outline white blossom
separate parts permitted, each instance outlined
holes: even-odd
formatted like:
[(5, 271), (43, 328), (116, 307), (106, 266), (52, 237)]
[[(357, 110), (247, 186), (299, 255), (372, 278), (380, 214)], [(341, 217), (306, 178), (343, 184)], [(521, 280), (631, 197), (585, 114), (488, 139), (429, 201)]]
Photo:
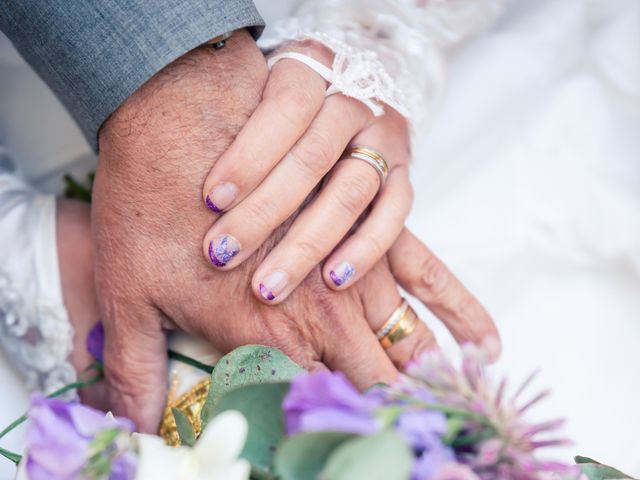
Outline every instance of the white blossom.
[(136, 436), (139, 447), (139, 461), (135, 480), (249, 480), (250, 465), (247, 460), (238, 458), (246, 441), (248, 425), (243, 415), (236, 411), (226, 411), (214, 418), (201, 434), (194, 447), (171, 447), (166, 445), (162, 439), (156, 436), (141, 434)]

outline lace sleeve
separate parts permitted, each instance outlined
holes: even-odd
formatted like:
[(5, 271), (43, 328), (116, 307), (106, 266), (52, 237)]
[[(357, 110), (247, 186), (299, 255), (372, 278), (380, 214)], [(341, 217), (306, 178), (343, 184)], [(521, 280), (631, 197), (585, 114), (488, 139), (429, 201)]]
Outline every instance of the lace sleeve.
[(334, 86), (344, 94), (359, 99), (373, 99), (381, 104), (386, 104), (397, 110), (414, 124), (429, 116), (438, 100), (445, 82), (446, 54), (460, 41), (484, 28), (497, 16), (506, 0), (303, 0), (294, 16), (278, 21), (266, 31), (259, 44), (263, 49), (270, 50), (287, 41), (309, 39), (321, 42), (335, 53), (333, 68), (335, 77)]
[(25, 377), (29, 387), (49, 393), (75, 380), (77, 375), (69, 360), (73, 345), (73, 331), (63, 302), (59, 276), (55, 226), (55, 197), (37, 194), (14, 176), (0, 171), (0, 344), (11, 364)]

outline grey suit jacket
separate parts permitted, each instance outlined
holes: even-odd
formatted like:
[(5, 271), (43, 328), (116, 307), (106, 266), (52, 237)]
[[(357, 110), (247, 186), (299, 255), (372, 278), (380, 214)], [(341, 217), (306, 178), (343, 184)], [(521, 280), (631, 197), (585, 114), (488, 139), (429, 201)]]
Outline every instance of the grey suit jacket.
[(264, 24), (251, 0), (1, 0), (0, 5), (0, 29), (9, 37), (16, 48), (56, 94), (73, 116), (93, 148), (97, 151), (97, 132), (104, 121), (118, 106), (155, 73), (185, 53), (220, 34), (248, 26), (256, 37)]

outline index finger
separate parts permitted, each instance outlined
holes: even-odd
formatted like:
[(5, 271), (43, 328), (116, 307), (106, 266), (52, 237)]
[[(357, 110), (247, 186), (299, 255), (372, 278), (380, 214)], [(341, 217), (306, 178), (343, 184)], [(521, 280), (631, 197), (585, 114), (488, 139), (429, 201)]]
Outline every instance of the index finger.
[(208, 175), (203, 185), (203, 194), (204, 200), (209, 209), (217, 213), (227, 210), (239, 202), (255, 189), (305, 132), (319, 111), (324, 102), (327, 85), (323, 78), (304, 64), (292, 59), (284, 59), (274, 65), (265, 88), (263, 99), (226, 152), (222, 155)]

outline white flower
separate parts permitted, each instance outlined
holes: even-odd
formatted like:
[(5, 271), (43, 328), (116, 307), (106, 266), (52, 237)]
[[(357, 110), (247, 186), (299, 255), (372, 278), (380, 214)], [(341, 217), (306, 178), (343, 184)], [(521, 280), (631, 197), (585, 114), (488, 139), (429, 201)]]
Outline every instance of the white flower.
[(248, 480), (251, 466), (247, 460), (238, 458), (246, 441), (248, 425), (243, 415), (236, 411), (226, 411), (215, 417), (202, 433), (194, 447), (168, 447), (162, 439), (156, 436), (140, 434), (137, 438), (139, 449), (139, 460), (135, 480)]

